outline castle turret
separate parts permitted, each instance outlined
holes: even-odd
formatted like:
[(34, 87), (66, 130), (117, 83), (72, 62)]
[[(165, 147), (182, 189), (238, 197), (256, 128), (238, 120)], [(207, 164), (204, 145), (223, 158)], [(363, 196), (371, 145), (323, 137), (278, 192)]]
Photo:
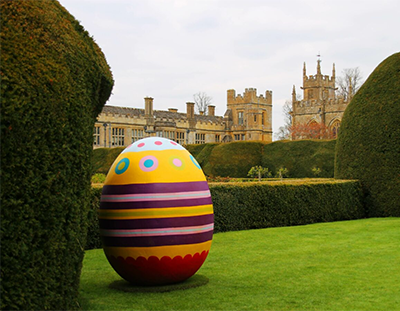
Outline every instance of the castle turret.
[(295, 85), (293, 85), (292, 96), (292, 104), (296, 102), (296, 94)]

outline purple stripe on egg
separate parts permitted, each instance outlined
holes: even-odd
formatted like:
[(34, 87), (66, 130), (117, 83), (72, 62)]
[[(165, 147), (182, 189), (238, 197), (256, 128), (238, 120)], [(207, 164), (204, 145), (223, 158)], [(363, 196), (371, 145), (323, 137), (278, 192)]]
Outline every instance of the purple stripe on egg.
[(107, 195), (103, 194), (101, 197), (101, 202), (136, 202), (151, 201), (174, 200), (181, 200), (188, 199), (209, 197), (211, 195), (209, 190), (205, 191), (199, 191), (166, 193), (157, 193), (147, 194), (149, 193), (143, 194), (144, 193), (136, 194), (129, 194)]
[(208, 224), (214, 221), (214, 214), (210, 214), (206, 215), (185, 217), (165, 218), (143, 219), (125, 219), (121, 220), (111, 219), (99, 219), (100, 228), (105, 229), (140, 229), (161, 228), (172, 227), (195, 226), (199, 226)]
[(196, 191), (209, 190), (207, 181), (199, 181), (195, 182), (190, 182), (168, 183), (162, 183), (140, 184), (116, 185), (104, 185), (102, 194), (105, 195), (130, 194), (155, 193), (170, 193), (179, 192)]
[(106, 247), (153, 247), (157, 246), (178, 245), (193, 244), (202, 243), (211, 240), (213, 235), (213, 230), (209, 230), (211, 231), (201, 233), (184, 235), (157, 236), (145, 237), (116, 237), (102, 236), (103, 245)]
[(135, 209), (156, 208), (160, 208), (194, 206), (213, 204), (212, 203), (211, 195), (207, 197), (190, 199), (166, 200), (147, 201), (125, 202), (110, 202), (104, 201), (100, 202), (100, 209)]

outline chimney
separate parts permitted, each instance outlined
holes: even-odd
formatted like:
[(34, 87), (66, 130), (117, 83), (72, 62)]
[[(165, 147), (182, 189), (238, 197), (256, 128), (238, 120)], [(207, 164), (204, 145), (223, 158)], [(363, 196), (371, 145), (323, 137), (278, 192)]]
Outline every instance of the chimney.
[(178, 111), (178, 109), (176, 108), (168, 108), (169, 113), (170, 112), (177, 113)]
[(143, 98), (145, 99), (145, 114), (146, 116), (153, 115), (153, 98), (149, 97), (148, 97)]
[(190, 119), (194, 119), (194, 109), (195, 103), (192, 102), (188, 102), (186, 103), (187, 107), (187, 118)]
[(208, 115), (211, 116), (215, 116), (215, 106), (213, 105), (209, 105), (208, 108)]

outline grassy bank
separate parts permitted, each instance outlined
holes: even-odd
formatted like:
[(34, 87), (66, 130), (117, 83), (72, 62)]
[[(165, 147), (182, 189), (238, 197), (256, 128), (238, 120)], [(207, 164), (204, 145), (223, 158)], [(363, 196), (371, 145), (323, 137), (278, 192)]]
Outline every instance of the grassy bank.
[(400, 310), (400, 249), (397, 244), (400, 239), (400, 218), (384, 218), (317, 224), (293, 227), (274, 228), (215, 234), (213, 243), (209, 257), (198, 273), (209, 278), (209, 283), (201, 287), (165, 293), (126, 293), (107, 287), (110, 283), (121, 278), (111, 269), (101, 249), (86, 252), (81, 280), (81, 305), (83, 310), (328, 310)]

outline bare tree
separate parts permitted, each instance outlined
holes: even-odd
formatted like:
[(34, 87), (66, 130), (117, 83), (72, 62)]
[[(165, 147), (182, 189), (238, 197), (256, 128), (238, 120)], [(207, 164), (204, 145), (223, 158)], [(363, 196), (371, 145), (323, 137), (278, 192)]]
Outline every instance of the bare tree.
[(352, 88), (352, 94), (349, 95), (353, 96), (356, 93), (361, 86), (363, 82), (362, 81), (363, 78), (360, 71), (358, 67), (354, 68), (348, 68), (343, 70), (342, 72), (342, 76), (338, 77), (336, 80), (337, 91), (337, 95), (346, 98), (348, 98), (349, 94), (350, 84)]
[(279, 127), (278, 132), (274, 134), (275, 138), (275, 140), (283, 140), (290, 139), (291, 135), (292, 117), (292, 103), (290, 100), (286, 100), (286, 101), (283, 107), (284, 122), (284, 126)]
[(283, 111), (284, 117), (285, 125), (289, 125), (289, 127), (292, 123), (292, 102), (290, 100), (286, 100), (286, 101), (283, 107)]
[(199, 92), (193, 95), (196, 108), (196, 109), (198, 113), (202, 112), (205, 114), (207, 114), (208, 106), (211, 104), (212, 100), (213, 99), (204, 92)]
[(278, 132), (274, 133), (275, 140), (286, 140), (291, 139), (291, 127), (285, 124), (284, 126), (279, 127)]

